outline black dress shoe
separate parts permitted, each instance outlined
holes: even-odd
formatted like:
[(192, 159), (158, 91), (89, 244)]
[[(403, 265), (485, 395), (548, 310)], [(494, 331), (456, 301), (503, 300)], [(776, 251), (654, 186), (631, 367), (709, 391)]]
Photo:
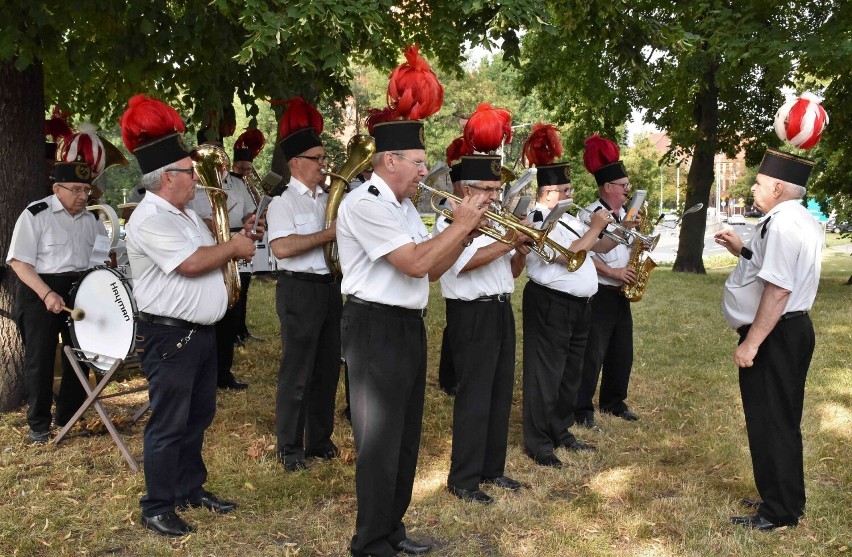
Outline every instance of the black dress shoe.
[(760, 498), (744, 498), (739, 502), (743, 505), (747, 507), (751, 507), (756, 508), (760, 506), (763, 502)]
[(628, 409), (623, 410), (615, 411), (609, 413), (616, 417), (623, 419), (627, 421), (638, 421), (639, 419), (637, 414)]
[(415, 555), (419, 555), (427, 553), (433, 549), (431, 545), (416, 542), (408, 538), (407, 538), (392, 546), (394, 550), (403, 552), (407, 554)]
[(50, 431), (45, 431), (41, 432), (30, 429), (28, 433), (28, 439), (30, 443), (35, 444), (44, 444), (49, 442), (51, 437)]
[(247, 389), (249, 385), (247, 383), (239, 381), (232, 376), (231, 378), (218, 384), (218, 389), (223, 389), (237, 391), (241, 391)]
[(583, 427), (587, 429), (600, 432), (602, 430), (600, 426), (595, 422), (594, 418), (586, 418), (588, 419), (578, 420), (576, 422), (578, 426)]
[(493, 498), (478, 489), (466, 489), (457, 487), (453, 485), (448, 485), (447, 488), (449, 492), (465, 502), (476, 502), (485, 505), (493, 503)]
[(335, 458), (340, 455), (340, 451), (336, 446), (332, 446), (332, 448), (316, 451), (306, 452), (304, 457), (311, 459), (315, 459), (330, 460)]
[[(736, 516), (731, 518), (731, 522), (734, 524), (752, 528), (761, 531), (770, 531), (783, 526), (772, 522), (758, 514), (745, 516)], [(795, 526), (794, 524), (789, 526)]]
[(205, 491), (201, 496), (196, 499), (187, 499), (182, 504), (177, 507), (182, 510), (188, 507), (197, 508), (204, 508), (216, 513), (223, 514), (230, 512), (237, 508), (236, 503), (219, 499), (212, 493)]
[(285, 470), (289, 472), (295, 472), (308, 469), (307, 465), (304, 460), (300, 460), (286, 461), (282, 461), (284, 466)]
[(574, 439), (569, 442), (563, 444), (562, 446), (570, 451), (577, 452), (597, 452), (598, 450), (595, 446), (581, 441), (576, 439)]
[(556, 468), (561, 468), (563, 464), (561, 460), (553, 453), (543, 454), (543, 455), (527, 452), (527, 455), (537, 464), (541, 466)]
[(505, 476), (499, 476), (501, 477), (489, 478), (482, 478), (481, 483), (493, 485), (500, 488), (507, 489), (513, 491), (518, 491), (522, 487), (520, 482)]
[(160, 535), (171, 537), (181, 537), (195, 531), (197, 529), (185, 521), (173, 511), (170, 511), (159, 515), (151, 517), (141, 516), (141, 522), (144, 527), (155, 532)]

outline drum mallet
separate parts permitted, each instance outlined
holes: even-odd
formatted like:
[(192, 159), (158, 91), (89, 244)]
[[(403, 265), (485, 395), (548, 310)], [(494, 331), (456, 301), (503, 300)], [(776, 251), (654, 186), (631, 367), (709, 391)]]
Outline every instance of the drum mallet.
[(79, 321), (85, 318), (85, 311), (79, 308), (71, 309), (66, 306), (62, 306), (62, 309), (70, 313), (71, 319), (75, 321)]

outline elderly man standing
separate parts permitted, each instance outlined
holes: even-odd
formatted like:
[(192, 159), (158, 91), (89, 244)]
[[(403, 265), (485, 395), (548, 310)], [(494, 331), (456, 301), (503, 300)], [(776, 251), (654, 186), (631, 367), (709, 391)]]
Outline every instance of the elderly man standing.
[[(75, 134), (66, 138), (54, 168), (53, 194), (28, 206), (18, 219), (15, 225), (6, 261), (20, 279), (16, 291), (13, 315), (22, 337), (25, 348), (24, 375), (28, 405), (29, 440), (34, 443), (46, 443), (50, 438), (54, 362), (58, 334), (62, 339), (62, 344), (69, 344), (69, 333), (63, 306), (73, 307), (72, 286), (89, 266), (90, 257), (97, 235), (106, 235), (105, 227), (85, 208), (92, 190), (91, 182), (104, 168), (102, 143), (95, 134)], [(84, 401), (86, 394), (63, 353), (63, 375), (57, 400), (55, 422), (63, 427)], [(79, 145), (71, 152), (67, 147), (71, 145)]]
[(176, 508), (201, 507), (220, 513), (231, 512), (237, 504), (222, 500), (203, 488), (208, 473), (201, 454), (205, 429), (212, 423), (216, 404), (216, 338), (214, 325), (226, 312), (228, 300), (222, 268), (230, 259), (251, 257), (256, 249), (249, 233), (254, 220), (247, 221), (244, 232), (233, 235), (229, 241), (218, 244), (205, 224), (188, 205), (195, 195), (197, 177), (190, 154), (185, 150), (180, 134), (185, 126), (175, 110), (142, 94), (130, 99), (128, 109), (121, 118), (122, 136), (129, 151), (135, 155), (143, 174), (141, 181), (147, 192), (127, 223), (127, 250), (133, 278), (138, 311), (138, 344), (143, 370), (147, 378), (151, 413), (144, 435), (144, 469), (147, 492), (141, 500), (143, 526), (163, 536), (184, 536), (195, 529), (174, 512)]
[(815, 345), (814, 327), (808, 313), (812, 308), (818, 288), (821, 266), (822, 235), (820, 227), (801, 202), (814, 161), (770, 148), (765, 154), (752, 189), (755, 207), (765, 213), (747, 247), (730, 228), (715, 234), (716, 241), (739, 259), (737, 266), (725, 283), (722, 306), (725, 319), (741, 336), (733, 358), (739, 369), (739, 381), (756, 486), (762, 500), (755, 515), (732, 517), (733, 523), (761, 530), (771, 530), (780, 526), (795, 526), (804, 512), (805, 500), (801, 423), (806, 377)]
[(340, 453), (332, 440), (336, 392), (340, 371), (340, 318), (342, 307), (339, 278), (331, 273), (324, 258), (323, 245), (335, 239), (335, 226), (324, 229), (324, 216), (328, 199), (320, 184), (324, 180), (327, 161), (319, 134), (322, 130), (322, 117), (314, 107), (300, 98), (288, 100), (279, 124), (280, 146), (290, 169), (291, 179), (281, 194), (271, 202), (268, 213), (270, 249), (278, 260), (279, 273), (276, 294), (276, 305), (281, 327), (282, 354), (279, 367), (276, 400), (276, 432), (279, 458), (288, 472), (306, 469), (305, 458), (333, 459)]
[[(410, 198), (418, 189), (419, 182), (425, 177), (427, 166), (422, 122), (413, 119), (411, 107), (416, 107), (416, 117), (425, 118), (440, 110), (444, 92), (425, 60), (411, 47), (406, 53), (407, 61), (393, 72), (389, 89), (390, 108), (402, 119), (380, 123), (371, 128), (377, 151), (372, 160), (373, 178), (344, 198), (338, 215), (338, 243), (343, 276), (342, 291), (348, 296), (341, 323), (343, 354), (349, 366), (353, 431), (357, 450), (356, 473), (357, 517), (355, 534), (350, 545), (351, 555), (389, 557), (401, 551), (411, 554), (427, 553), (432, 547), (409, 540), (403, 520), (411, 498), (420, 441), (426, 378), (426, 334), (423, 320), (429, 292), (429, 278), (436, 279), (451, 266), (471, 240), (467, 238), (485, 213), (487, 199), (479, 194), (465, 198), (454, 211), (454, 222), (432, 240)], [(413, 102), (401, 107), (397, 102), (401, 96)]]

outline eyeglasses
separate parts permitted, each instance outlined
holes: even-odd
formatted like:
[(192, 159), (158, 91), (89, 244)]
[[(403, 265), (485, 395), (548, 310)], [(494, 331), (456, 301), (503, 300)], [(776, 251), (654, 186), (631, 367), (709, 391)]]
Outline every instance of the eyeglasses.
[(622, 184), (621, 184), (614, 182), (607, 182), (605, 183), (609, 184), (622, 187), (625, 191), (631, 187), (631, 183), (629, 182)]
[(483, 187), (475, 185), (469, 184), (466, 186), (477, 190), (482, 191), (489, 195), (498, 192), (502, 192), (502, 187)]
[(574, 189), (572, 185), (568, 185), (570, 186), (560, 187), (555, 187), (550, 191), (553, 191), (564, 194), (569, 192), (573, 190)]
[(392, 154), (414, 164), (418, 170), (426, 170), (428, 167), (427, 162), (423, 161), (416, 161), (408, 158), (401, 154), (396, 152), (392, 152)]
[(187, 169), (181, 168), (174, 168), (164, 170), (167, 172), (178, 172), (187, 173), (191, 176), (194, 176), (196, 173), (195, 167)]
[(306, 156), (298, 155), (294, 158), (299, 158), (312, 160), (316, 162), (321, 165), (328, 162), (329, 158), (325, 155), (311, 156)]
[(77, 186), (69, 188), (60, 184), (56, 184), (57, 186), (70, 192), (75, 196), (79, 196), (84, 194), (87, 196), (91, 195), (92, 189), (90, 186)]

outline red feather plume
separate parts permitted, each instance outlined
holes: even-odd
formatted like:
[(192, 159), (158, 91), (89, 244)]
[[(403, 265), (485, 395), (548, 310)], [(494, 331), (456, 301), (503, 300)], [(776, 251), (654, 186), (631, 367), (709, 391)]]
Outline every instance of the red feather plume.
[(546, 124), (539, 122), (534, 125), (530, 135), (523, 146), (522, 155), (523, 163), (528, 166), (535, 166), (551, 164), (557, 159), (562, 156), (563, 148), (557, 128), (550, 124)]
[(416, 120), (424, 119), (438, 112), (443, 104), (443, 88), (434, 72), (426, 60), (419, 55), (419, 49), (417, 45), (410, 45), (405, 52), (406, 62), (397, 67), (390, 76), (387, 92), (387, 104), (401, 119)]
[(391, 108), (377, 109), (372, 109), (368, 109), (368, 115), (365, 121), (369, 134), (372, 135), (373, 133), (374, 126), (381, 123), (392, 121), (398, 119), (396, 114)]
[(285, 104), (285, 109), (279, 120), (279, 137), (284, 138), (295, 132), (306, 128), (313, 127), (319, 135), (323, 131), (324, 123), (321, 115), (315, 107), (300, 97), (294, 97), (283, 102), (277, 101), (272, 101), (272, 105)]
[(592, 174), (604, 166), (617, 162), (620, 157), (620, 150), (616, 143), (597, 134), (595, 134), (585, 139), (585, 152), (583, 158), (584, 164), (587, 170)]
[(70, 117), (70, 113), (63, 112), (58, 105), (53, 109), (51, 118), (45, 121), (45, 135), (48, 135), (52, 137), (53, 142), (58, 142), (58, 140), (74, 133), (67, 122), (68, 118)]
[(132, 153), (139, 145), (173, 132), (183, 133), (185, 129), (185, 124), (176, 110), (160, 101), (149, 97), (143, 94), (139, 94), (129, 98), (128, 107), (120, 119), (120, 125), (122, 129), (122, 138), (127, 149)]
[(453, 162), (460, 160), (462, 156), (473, 154), (474, 150), (472, 146), (466, 141), (464, 136), (460, 136), (452, 141), (446, 150), (446, 159), (447, 165), (452, 165)]
[(511, 120), (511, 114), (508, 110), (501, 108), (495, 108), (489, 103), (480, 103), (465, 125), (464, 132), (465, 139), (477, 152), (488, 153), (499, 148), (504, 142), (509, 143), (512, 137)]
[(266, 143), (266, 139), (261, 131), (255, 128), (251, 129), (248, 129), (238, 137), (234, 145), (234, 149), (246, 149), (250, 151), (251, 157), (252, 159), (256, 158)]

